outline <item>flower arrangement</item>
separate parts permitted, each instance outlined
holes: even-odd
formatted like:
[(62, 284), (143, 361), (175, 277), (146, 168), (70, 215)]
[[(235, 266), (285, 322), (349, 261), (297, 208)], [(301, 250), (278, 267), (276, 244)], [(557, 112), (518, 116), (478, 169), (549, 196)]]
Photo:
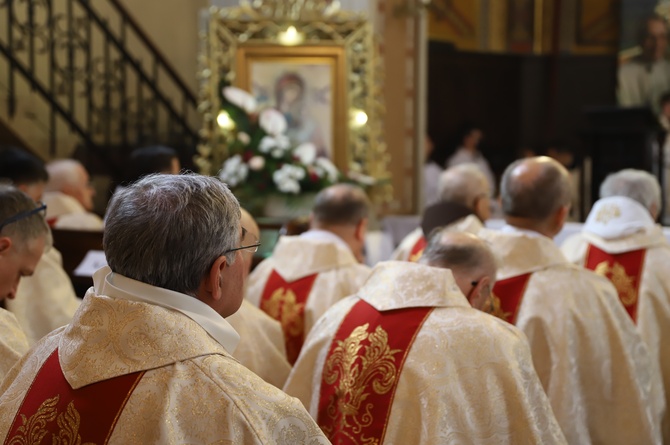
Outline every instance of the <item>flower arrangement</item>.
[(273, 108), (266, 108), (259, 110), (254, 97), (244, 90), (226, 85), (222, 90), (222, 109), (217, 118), (218, 125), (223, 129), (229, 154), (219, 173), (219, 177), (233, 189), (240, 200), (250, 201), (262, 199), (273, 194), (281, 194), (291, 196), (318, 191), (343, 179), (337, 167), (327, 158), (317, 156), (317, 150), (314, 144), (308, 142), (295, 146), (291, 142), (286, 134), (288, 126), (286, 118), (281, 112)]

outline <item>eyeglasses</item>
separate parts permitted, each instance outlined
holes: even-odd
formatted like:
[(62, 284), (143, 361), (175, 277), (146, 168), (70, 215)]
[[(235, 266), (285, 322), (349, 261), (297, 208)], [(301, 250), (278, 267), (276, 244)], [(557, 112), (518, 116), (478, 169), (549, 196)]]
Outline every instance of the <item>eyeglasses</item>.
[(35, 214), (42, 212), (42, 216), (44, 217), (46, 213), (46, 208), (47, 208), (46, 204), (40, 202), (37, 208), (19, 213), (1, 222), (0, 223), (0, 230), (1, 230), (8, 225), (29, 217)]
[(224, 254), (240, 250), (244, 250), (246, 252), (253, 253), (257, 252), (259, 247), (261, 244), (259, 240), (251, 233), (244, 228), (242, 228), (243, 233), (242, 240), (242, 244), (248, 244), (236, 248), (230, 249), (224, 252)]

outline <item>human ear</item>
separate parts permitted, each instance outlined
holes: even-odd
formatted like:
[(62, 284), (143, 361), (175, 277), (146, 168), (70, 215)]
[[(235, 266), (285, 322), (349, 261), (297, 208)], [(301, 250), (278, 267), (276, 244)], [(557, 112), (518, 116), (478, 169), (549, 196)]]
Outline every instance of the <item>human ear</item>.
[(468, 300), (473, 308), (486, 312), (487, 311), (490, 298), (490, 284), (491, 282), (490, 277), (486, 276), (479, 280), (475, 286), (471, 291), (468, 296)]
[(223, 274), (225, 268), (227, 264), (227, 260), (225, 256), (220, 256), (214, 262), (206, 278), (205, 289), (211, 296), (213, 300), (218, 300), (222, 298)]
[(12, 242), (11, 238), (7, 237), (0, 237), (0, 254), (3, 254), (7, 252), (11, 247), (12, 246)]
[(364, 240), (367, 229), (368, 218), (362, 218), (356, 226), (355, 232), (355, 236), (357, 240), (362, 242)]

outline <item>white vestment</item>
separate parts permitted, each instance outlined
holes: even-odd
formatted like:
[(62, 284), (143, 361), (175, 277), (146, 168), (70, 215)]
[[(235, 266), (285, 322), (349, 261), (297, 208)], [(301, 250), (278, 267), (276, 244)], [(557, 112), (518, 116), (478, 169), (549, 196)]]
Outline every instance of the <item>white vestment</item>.
[(75, 198), (60, 192), (45, 192), (43, 196), (43, 202), (47, 205), (46, 216), (47, 220), (51, 226), (58, 229), (99, 231), (103, 229), (104, 224), (102, 219), (97, 215), (86, 210)]
[(424, 307), (434, 308), (416, 333), (401, 369), (387, 422), (384, 444), (419, 444), (423, 445), (461, 443), (496, 444), (561, 444), (565, 441), (534, 368), (527, 342), (523, 334), (513, 326), (472, 308), (458, 288), (450, 271), (407, 262), (384, 262), (375, 267), (370, 278), (358, 293), (332, 307), (313, 328), (285, 387), (286, 392), (300, 399), (314, 418), (318, 418), (320, 392), (326, 359), (335, 335), (351, 308), (362, 299), (379, 311)]
[(306, 335), (319, 317), (336, 302), (356, 292), (369, 276), (370, 268), (357, 262), (351, 251), (344, 242), (338, 239), (328, 239), (325, 233), (323, 238), (317, 239), (301, 236), (286, 236), (280, 238), (273, 252), (272, 256), (260, 263), (251, 273), (248, 280), (246, 298), (254, 305), (260, 308), (262, 295), (271, 273), (275, 271), (285, 280), (289, 282), (318, 273), (304, 308), (304, 335)]
[(660, 443), (660, 424), (664, 411), (663, 389), (657, 370), (653, 366), (647, 349), (629, 317), (618, 300), (616, 290), (608, 280), (594, 273), (570, 264), (550, 238), (528, 231), (509, 232), (484, 229), (478, 235), (489, 242), (499, 261), (498, 281), (531, 273), (517, 315), (516, 324), (528, 337), (535, 367), (569, 443), (581, 444), (598, 443), (607, 444)]
[[(392, 260), (401, 261), (408, 261), (411, 253), (416, 244), (424, 235), (421, 227), (419, 227), (411, 232), (403, 239), (394, 252), (391, 258)], [(466, 232), (476, 234), (483, 228), (483, 225), (477, 216), (473, 214), (458, 220), (445, 227), (446, 230), (453, 232)]]
[(578, 265), (584, 265), (588, 247), (592, 245), (609, 254), (618, 254), (645, 249), (644, 265), (638, 289), (637, 300), (637, 329), (647, 345), (653, 361), (659, 364), (663, 379), (666, 404), (666, 417), (664, 423), (664, 442), (670, 444), (670, 421), (667, 410), (670, 405), (670, 245), (664, 235), (661, 227), (655, 224), (648, 212), (643, 206), (626, 198), (617, 197), (601, 199), (595, 204), (582, 232), (567, 239), (561, 247), (568, 260)]
[(33, 344), (54, 329), (64, 326), (70, 322), (81, 301), (76, 296), (71, 280), (63, 268), (61, 254), (53, 247), (44, 253), (38, 263), (32, 276), (22, 278), (18, 287), (15, 299), (6, 301), (6, 308), (14, 313), (30, 343)]
[(94, 277), (95, 289), (89, 291), (71, 324), (50, 334), (37, 344), (8, 375), (0, 389), (0, 437), (5, 438), (24, 397), (40, 367), (56, 348), (63, 373), (68, 383), (75, 389), (111, 378), (139, 371), (145, 371), (121, 412), (108, 444), (119, 444), (218, 443), (251, 444), (327, 444), (318, 427), (298, 401), (289, 397), (248, 370), (230, 355), (239, 337), (226, 321), (211, 308), (193, 297), (154, 287), (101, 269)]
[(15, 317), (12, 313), (4, 309), (0, 308), (0, 383), (12, 367), (29, 349), (29, 344), (27, 339)]
[(240, 341), (232, 356), (249, 369), (269, 383), (281, 389), (285, 382), (291, 369), (290, 365), (287, 359), (281, 324), (244, 299), (240, 308), (237, 312), (226, 319), (240, 336)]

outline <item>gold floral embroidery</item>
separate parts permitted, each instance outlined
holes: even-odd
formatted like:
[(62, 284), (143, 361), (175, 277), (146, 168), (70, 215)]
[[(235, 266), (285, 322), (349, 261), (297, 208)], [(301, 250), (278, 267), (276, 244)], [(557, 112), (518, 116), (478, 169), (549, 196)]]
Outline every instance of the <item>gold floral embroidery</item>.
[(52, 434), (52, 445), (96, 445), (92, 443), (82, 443), (79, 433), (80, 423), (80, 416), (74, 405), (73, 400), (69, 403), (64, 413), (59, 414), (56, 406), (61, 398), (57, 395), (41, 404), (36, 413), (29, 418), (21, 413), (22, 426), (17, 429), (17, 434), (9, 441), (9, 445), (36, 445), (40, 444), (48, 432), (46, 425), (56, 419), (58, 427), (58, 434)]
[(510, 321), (511, 312), (504, 312), (501, 306), (501, 301), (499, 297), (493, 293), (491, 293), (491, 303), (489, 313), (492, 315), (505, 321)]
[(621, 216), (621, 210), (616, 204), (612, 204), (602, 206), (596, 215), (596, 221), (606, 225), (613, 219)]
[(302, 335), (304, 328), (304, 323), (302, 315), (304, 308), (304, 303), (297, 303), (297, 298), (294, 292), (289, 289), (279, 288), (273, 292), (269, 299), (263, 301), (261, 307), (263, 311), (280, 322), (285, 333), (289, 336), (294, 337)]
[(636, 303), (637, 299), (637, 292), (634, 284), (635, 280), (634, 277), (627, 275), (625, 267), (616, 261), (611, 267), (607, 261), (603, 261), (596, 266), (595, 271), (599, 275), (607, 277), (614, 285), (618, 292), (620, 299), (625, 306), (630, 306)]
[[(335, 400), (331, 400), (327, 409), (328, 416), (333, 419), (337, 419), (338, 415), (342, 416), (341, 422), (343, 429), (350, 428), (356, 434), (360, 433), (362, 429), (371, 425), (374, 420), (371, 411), (373, 407), (373, 403), (368, 403), (362, 406), (370, 394), (370, 389), (380, 395), (385, 394), (393, 387), (398, 374), (394, 356), (402, 350), (398, 349), (392, 350), (388, 344), (388, 334), (381, 326), (377, 326), (374, 332), (368, 333), (369, 324), (367, 323), (354, 329), (347, 339), (341, 341), (337, 341), (336, 346), (327, 361), (324, 374), (324, 380), (326, 384), (331, 385), (335, 383), (339, 376), (339, 382), (335, 392)], [(366, 347), (361, 344), (364, 340), (368, 340), (370, 344)], [(375, 443), (375, 439), (367, 440), (363, 443)], [(363, 355), (358, 354), (364, 349)]]
[(424, 251), (424, 249), (422, 249), (410, 256), (409, 261), (410, 262), (418, 262), (419, 260), (422, 256)]

